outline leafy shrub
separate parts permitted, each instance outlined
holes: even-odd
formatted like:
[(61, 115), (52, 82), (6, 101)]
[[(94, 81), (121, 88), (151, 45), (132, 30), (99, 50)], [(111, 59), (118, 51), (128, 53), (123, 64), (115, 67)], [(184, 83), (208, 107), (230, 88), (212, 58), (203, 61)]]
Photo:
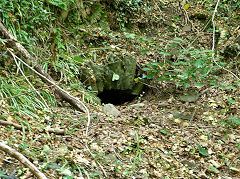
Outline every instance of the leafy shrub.
[(146, 3), (142, 0), (117, 0), (116, 2), (115, 0), (114, 6), (115, 8), (120, 10), (121, 11), (131, 11), (136, 12)]
[(51, 13), (45, 9), (43, 5), (44, 1), (42, 0), (38, 1), (34, 1), (22, 0), (21, 1), (17, 0), (9, 0), (7, 1), (0, 1), (0, 16), (5, 24), (7, 25), (12, 23), (18, 25), (22, 24), (25, 29), (33, 30), (39, 27), (41, 27), (48, 24), (49, 16)]
[[(153, 49), (158, 51), (158, 55), (164, 56), (162, 61), (148, 63), (143, 69), (146, 73), (147, 79), (154, 79), (160, 82), (166, 81), (176, 83), (174, 84), (183, 85), (186, 89), (190, 84), (194, 84), (196, 86), (200, 86), (206, 84), (216, 85), (217, 76), (211, 74), (216, 71), (219, 67), (214, 64), (212, 57), (212, 50), (199, 50), (192, 47), (188, 49), (179, 48), (179, 44), (183, 41), (177, 37), (166, 46), (154, 46)], [(172, 54), (171, 49), (177, 50), (178, 57), (175, 59), (171, 58)], [(142, 53), (147, 53), (149, 50), (143, 50)], [(220, 64), (225, 65), (224, 62)]]
[(60, 8), (64, 10), (67, 10), (68, 9), (68, 5), (74, 3), (75, 0), (48, 0), (48, 3), (55, 6)]
[(22, 1), (16, 0), (3, 0), (5, 1), (0, 1), (0, 18), (5, 26), (7, 27), (14, 36), (16, 36), (19, 41), (25, 42), (24, 46), (29, 45), (30, 45), (37, 41), (36, 35), (38, 35), (44, 27), (48, 27), (50, 23), (49, 22), (53, 20), (52, 13), (44, 7), (44, 0), (37, 1), (21, 0)]

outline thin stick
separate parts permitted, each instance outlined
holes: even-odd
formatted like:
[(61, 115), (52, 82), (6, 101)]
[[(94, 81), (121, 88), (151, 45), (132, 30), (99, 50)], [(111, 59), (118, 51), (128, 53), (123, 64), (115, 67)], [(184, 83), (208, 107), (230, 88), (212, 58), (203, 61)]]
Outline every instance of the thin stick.
[[(39, 131), (40, 132), (46, 132), (53, 133), (59, 135), (63, 135), (67, 132), (66, 131), (65, 129), (51, 128), (44, 128), (44, 129), (37, 127), (32, 127), (32, 129), (35, 129)], [(7, 126), (9, 125), (14, 127), (15, 128), (19, 130), (22, 130), (23, 128), (23, 126), (15, 123), (2, 120), (0, 120), (0, 125)], [(29, 128), (25, 126), (24, 125), (24, 128), (27, 132), (29, 129)]]
[(22, 46), (20, 42), (18, 42), (16, 38), (7, 30), (1, 22), (0, 23), (0, 31), (5, 39), (10, 39), (6, 45), (7, 46), (15, 49), (21, 55), (25, 58), (25, 62), (29, 65), (27, 66), (33, 66), (34, 69), (48, 79), (49, 80), (47, 80), (41, 76), (40, 76), (43, 80), (44, 81), (54, 85), (54, 92), (58, 95), (64, 100), (66, 101), (79, 110), (83, 112), (86, 112), (85, 108), (79, 100), (78, 100), (72, 96), (62, 90), (59, 87), (49, 74), (45, 72), (42, 68), (37, 62), (36, 58), (30, 55), (30, 53)]
[(39, 171), (37, 167), (30, 162), (27, 158), (16, 150), (10, 147), (2, 142), (0, 142), (0, 150), (4, 151), (5, 152), (11, 156), (15, 158), (21, 162), (25, 167), (29, 168), (34, 175), (39, 179), (47, 179), (47, 178), (43, 173)]
[[(216, 5), (214, 11), (212, 18), (213, 28), (213, 44), (212, 49), (213, 53), (215, 49), (215, 29), (216, 27), (214, 22), (216, 11), (217, 13), (217, 10), (220, 0), (218, 0)], [(212, 54), (213, 58), (214, 58), (215, 53)]]
[(14, 55), (11, 51), (9, 51), (13, 58), (18, 68), (28, 83), (34, 90), (35, 90), (37, 91), (36, 92), (43, 101), (44, 102), (46, 107), (49, 108), (48, 104), (47, 103), (40, 93), (39, 90), (38, 92), (29, 80), (25, 75), (21, 68), (19, 64), (20, 64), (20, 62), (18, 63)]
[[(36, 71), (33, 67), (30, 66), (25, 62), (17, 56), (14, 54), (13, 54), (16, 58), (30, 69), (33, 71), (41, 77), (47, 81), (51, 84), (55, 86), (55, 88), (56, 88), (61, 91), (67, 94), (72, 98), (74, 99), (84, 107), (85, 111), (87, 114), (88, 120), (86, 130), (86, 135), (88, 135), (88, 131), (90, 124), (91, 119), (90, 118), (90, 114), (88, 109), (85, 105), (85, 104), (80, 101), (79, 98), (77, 98), (73, 96), (68, 92), (63, 89), (59, 86), (53, 81), (49, 79), (40, 73)], [(9, 48), (6, 50), (11, 51)]]

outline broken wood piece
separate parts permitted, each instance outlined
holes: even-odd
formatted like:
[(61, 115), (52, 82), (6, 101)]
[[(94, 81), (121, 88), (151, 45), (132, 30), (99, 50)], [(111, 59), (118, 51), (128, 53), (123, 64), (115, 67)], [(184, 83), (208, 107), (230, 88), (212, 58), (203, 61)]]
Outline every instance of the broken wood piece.
[[(33, 127), (30, 129), (35, 129), (39, 131), (40, 132), (46, 132), (53, 133), (59, 135), (64, 135), (66, 132), (67, 131), (63, 129), (51, 128), (42, 129), (38, 127)], [(0, 120), (0, 125), (8, 126), (8, 125), (12, 126), (17, 129), (20, 130), (22, 130), (23, 126), (20, 125), (15, 123), (2, 120)], [(25, 126), (24, 125), (24, 128), (27, 132), (29, 129), (29, 128)]]
[(30, 66), (34, 66), (32, 67), (40, 74), (38, 74), (43, 81), (48, 83), (52, 85), (54, 85), (54, 92), (58, 95), (64, 100), (71, 104), (71, 105), (75, 107), (79, 110), (83, 112), (87, 112), (86, 107), (84, 104), (74, 97), (72, 96), (57, 85), (57, 84), (48, 73), (45, 72), (39, 64), (38, 64), (36, 59), (30, 55), (30, 53), (22, 46), (20, 42), (18, 42), (16, 38), (7, 30), (1, 22), (0, 23), (0, 30), (5, 39), (10, 39), (7, 44), (12, 48), (16, 50), (25, 58), (25, 62)]
[(11, 156), (12, 157), (13, 157), (21, 162), (25, 167), (29, 168), (32, 173), (39, 179), (47, 179), (47, 178), (43, 173), (39, 171), (37, 167), (30, 162), (27, 158), (16, 150), (10, 147), (2, 142), (0, 142), (0, 150), (4, 151), (5, 152)]

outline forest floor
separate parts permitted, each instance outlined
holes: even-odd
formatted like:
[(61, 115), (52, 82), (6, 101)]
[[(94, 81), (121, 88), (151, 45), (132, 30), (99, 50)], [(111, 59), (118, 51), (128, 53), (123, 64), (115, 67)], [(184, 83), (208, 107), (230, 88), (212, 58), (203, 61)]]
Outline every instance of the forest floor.
[[(1, 128), (1, 140), (11, 140), (19, 148), (25, 149), (24, 154), (32, 157), (33, 163), (41, 167), (48, 178), (61, 178), (61, 175), (73, 174), (74, 178), (88, 177), (93, 178), (230, 178), (240, 178), (240, 135), (239, 126), (234, 126), (234, 123), (227, 117), (230, 115), (235, 115), (240, 113), (240, 107), (239, 102), (228, 100), (233, 96), (239, 96), (239, 90), (223, 90), (211, 87), (211, 88), (194, 90), (200, 94), (193, 102), (185, 102), (180, 98), (183, 93), (179, 90), (167, 89), (163, 91), (155, 90), (148, 90), (142, 97), (130, 102), (115, 107), (122, 113), (119, 117), (104, 114), (99, 106), (91, 106), (91, 125), (87, 136), (85, 135), (86, 129), (86, 118), (80, 113), (73, 110), (68, 107), (61, 107), (51, 111), (45, 119), (52, 124), (52, 127), (68, 128), (68, 134), (64, 135), (45, 134), (34, 131), (27, 132), (16, 130), (12, 128)], [(18, 161), (8, 158), (1, 153), (1, 165), (3, 170), (13, 171), (13, 169), (19, 167)], [(25, 177), (32, 177), (30, 172), (22, 170)], [(24, 135), (21, 144), (16, 139), (22, 134)], [(225, 73), (223, 78), (231, 80), (231, 76)], [(33, 124), (42, 121), (28, 121)], [(81, 171), (82, 175), (78, 172)]]

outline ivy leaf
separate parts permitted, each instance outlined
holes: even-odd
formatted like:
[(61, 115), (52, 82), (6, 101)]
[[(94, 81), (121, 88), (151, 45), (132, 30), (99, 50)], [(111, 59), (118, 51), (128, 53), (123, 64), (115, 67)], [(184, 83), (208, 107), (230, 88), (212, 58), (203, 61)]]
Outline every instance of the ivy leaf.
[(199, 145), (197, 145), (198, 149), (200, 154), (204, 156), (208, 156), (209, 155), (207, 151), (208, 150), (206, 150), (202, 147)]
[(177, 38), (177, 37), (172, 40), (177, 41), (182, 41), (182, 39), (181, 38)]
[(147, 71), (151, 70), (151, 68), (142, 68), (143, 71)]
[(120, 76), (119, 75), (114, 73), (112, 77), (112, 81), (116, 81), (119, 80)]
[(239, 126), (240, 124), (240, 117), (235, 116), (235, 117), (232, 118), (232, 121), (234, 125)]
[(202, 83), (195, 83), (194, 85), (197, 87), (205, 85)]

